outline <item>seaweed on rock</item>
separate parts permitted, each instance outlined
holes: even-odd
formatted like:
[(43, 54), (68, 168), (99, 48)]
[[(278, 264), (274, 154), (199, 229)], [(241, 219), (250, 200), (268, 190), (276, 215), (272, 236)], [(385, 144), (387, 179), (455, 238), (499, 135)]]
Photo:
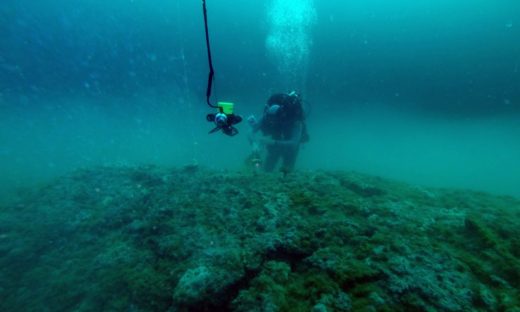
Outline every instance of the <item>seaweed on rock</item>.
[(520, 278), (519, 241), (520, 203), (517, 199), (461, 190), (427, 189), (356, 173), (342, 172), (299, 172), (288, 174), (246, 174), (238, 172), (218, 172), (198, 167), (171, 169), (149, 166), (145, 167), (108, 168), (104, 167), (74, 172), (37, 189), (24, 193), (24, 197), (0, 210), (0, 310), (40, 311), (42, 307), (54, 311), (124, 311), (427, 311), (518, 311)]

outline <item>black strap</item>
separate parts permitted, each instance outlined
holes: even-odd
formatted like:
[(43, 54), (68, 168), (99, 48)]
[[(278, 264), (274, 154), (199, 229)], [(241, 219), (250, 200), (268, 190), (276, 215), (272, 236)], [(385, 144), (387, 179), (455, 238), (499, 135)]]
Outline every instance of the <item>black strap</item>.
[(207, 87), (206, 95), (207, 103), (210, 107), (214, 108), (218, 108), (218, 107), (212, 104), (211, 105), (210, 99), (212, 91), (212, 86), (214, 78), (214, 71), (212, 61), (212, 60), (209, 37), (208, 25), (207, 16), (206, 2), (207, 1), (203, 0), (203, 9), (205, 28), (206, 41), (208, 57), (209, 67), (210, 71), (209, 71)]

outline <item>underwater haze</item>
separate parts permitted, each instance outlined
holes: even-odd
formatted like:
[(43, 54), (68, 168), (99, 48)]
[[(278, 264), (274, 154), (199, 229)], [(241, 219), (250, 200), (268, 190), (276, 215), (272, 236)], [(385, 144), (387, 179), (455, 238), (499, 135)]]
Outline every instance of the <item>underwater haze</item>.
[[(323, 169), (354, 170), (423, 185), (474, 189), (520, 197), (520, 3), (511, 0), (411, 1), (341, 1), (281, 0), (252, 1), (210, 0), (207, 4), (214, 65), (216, 73), (213, 100), (233, 101), (240, 115), (261, 114), (269, 94), (297, 89), (305, 98), (310, 139), (297, 163), (298, 170)], [(231, 139), (221, 134), (206, 134), (213, 127), (204, 118), (212, 110), (204, 104), (208, 69), (201, 2), (185, 0), (46, 1), (6, 0), (0, 6), (0, 186), (4, 198), (15, 189), (40, 183), (75, 169), (103, 165), (153, 164), (179, 166), (194, 163), (217, 169), (241, 169), (250, 149), (245, 138), (247, 123), (237, 125), (241, 134)]]
[[(322, 0), (2, 0), (0, 6), (0, 311), (154, 311), (321, 312), (379, 311), (520, 312), (520, 2), (516, 0), (362, 0), (344, 1)], [(272, 94), (281, 99), (293, 90), (301, 96), (309, 141), (301, 144), (295, 168), (263, 172), (261, 153), (249, 141), (251, 114), (260, 119)], [(217, 111), (206, 102), (209, 67), (202, 3), (207, 2), (208, 27), (215, 73), (210, 103), (231, 102), (244, 121), (236, 125), (239, 133), (231, 138), (223, 131), (209, 133), (215, 126), (206, 116)]]

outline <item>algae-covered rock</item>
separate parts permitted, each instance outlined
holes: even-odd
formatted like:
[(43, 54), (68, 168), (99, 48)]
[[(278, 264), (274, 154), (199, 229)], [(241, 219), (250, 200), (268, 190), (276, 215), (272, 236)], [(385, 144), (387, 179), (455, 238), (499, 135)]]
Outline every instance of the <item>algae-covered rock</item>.
[(339, 311), (344, 312), (351, 311), (352, 307), (352, 303), (349, 295), (342, 291), (338, 291), (337, 293), (327, 294), (322, 295), (320, 299), (318, 304), (313, 307), (313, 310), (335, 311)]
[(472, 291), (469, 287), (473, 282), (469, 273), (459, 272), (456, 268), (456, 263), (449, 258), (434, 254), (429, 254), (418, 256), (407, 256), (409, 257), (398, 256), (391, 259), (389, 265), (390, 270), (386, 272), (389, 278), (388, 282), (390, 291), (399, 295), (407, 294), (408, 295), (415, 294), (414, 300), (407, 299), (402, 303), (420, 309), (426, 309), (430, 306), (435, 306), (445, 311), (465, 311), (471, 306), (473, 295)]
[(205, 266), (201, 266), (187, 270), (181, 277), (174, 290), (173, 299), (175, 304), (182, 306), (192, 306), (207, 301), (214, 303), (219, 301), (222, 298), (219, 298), (224, 292), (227, 287), (237, 280), (241, 276), (233, 276), (226, 271), (218, 268), (209, 268)]
[(0, 209), (0, 311), (168, 311), (518, 311), (520, 271), (519, 257), (520, 201), (510, 197), (499, 197), (477, 192), (419, 187), (352, 172), (296, 172), (289, 174), (253, 174), (209, 170), (201, 167), (173, 169), (146, 166), (142, 167), (96, 168), (74, 172), (39, 188), (25, 192), (22, 198)]

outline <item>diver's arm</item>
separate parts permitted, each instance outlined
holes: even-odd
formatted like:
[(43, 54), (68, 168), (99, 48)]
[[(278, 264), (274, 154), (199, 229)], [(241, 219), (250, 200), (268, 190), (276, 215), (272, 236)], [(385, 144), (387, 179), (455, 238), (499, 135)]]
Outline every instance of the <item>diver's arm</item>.
[(300, 144), (303, 130), (303, 124), (300, 120), (294, 124), (291, 135), (291, 139), (289, 140), (271, 140), (273, 141), (268, 144), (273, 146), (290, 147), (296, 147)]
[(264, 117), (263, 116), (259, 119), (261, 120), (256, 120), (253, 115), (248, 118), (248, 122), (250, 126), (250, 128), (248, 132), (248, 139), (250, 143), (253, 143), (257, 141), (256, 137), (255, 139), (255, 134), (259, 131), (264, 121)]
[(252, 118), (250, 117), (254, 118), (249, 123), (251, 127), (252, 132), (255, 133), (259, 130), (264, 122), (264, 116), (263, 116), (258, 120), (255, 119), (254, 115), (253, 115), (249, 117)]

